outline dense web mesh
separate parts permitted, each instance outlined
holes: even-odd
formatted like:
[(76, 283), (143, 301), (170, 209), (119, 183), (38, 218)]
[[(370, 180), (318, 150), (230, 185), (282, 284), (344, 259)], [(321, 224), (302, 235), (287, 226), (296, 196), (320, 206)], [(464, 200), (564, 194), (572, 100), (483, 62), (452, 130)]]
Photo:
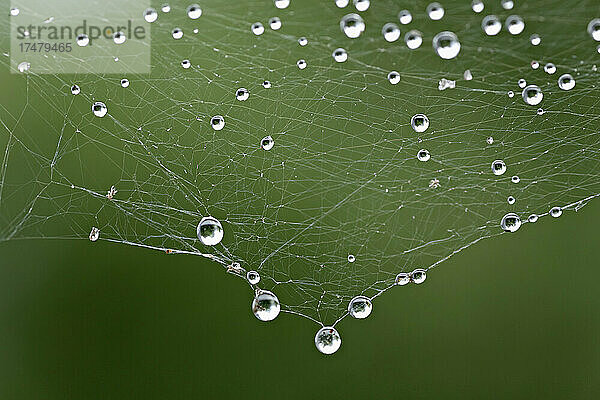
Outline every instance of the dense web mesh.
[[(372, 298), (393, 287), (397, 273), (435, 267), (454, 254), (484, 239), (504, 234), (499, 222), (506, 213), (515, 212), (524, 223), (520, 229), (543, 229), (526, 221), (532, 213), (548, 219), (551, 207), (575, 211), (600, 193), (600, 136), (597, 44), (586, 30), (588, 22), (600, 13), (597, 0), (516, 1), (514, 9), (504, 10), (499, 1), (486, 1), (483, 13), (474, 13), (470, 1), (445, 1), (445, 15), (439, 22), (428, 19), (423, 1), (374, 1), (363, 15), (367, 29), (358, 39), (350, 39), (340, 30), (340, 18), (355, 10), (352, 4), (340, 9), (331, 1), (293, 0), (287, 9), (277, 9), (271, 0), (201, 2), (202, 16), (195, 21), (186, 16), (187, 2), (172, 1), (170, 13), (160, 13), (152, 25), (152, 72), (148, 75), (36, 75), (34, 71), (5, 77), (12, 87), (1, 96), (0, 241), (22, 238), (74, 238), (87, 240), (93, 226), (100, 230), (100, 240), (207, 257), (243, 278), (250, 269), (261, 273), (259, 287), (276, 293), (284, 310), (329, 326), (345, 316), (349, 300), (360, 294)], [(498, 36), (487, 36), (481, 27), (483, 17), (497, 14), (503, 23), (508, 15), (521, 15), (526, 29), (519, 35), (510, 35), (504, 27)], [(456, 59), (442, 60), (431, 47), (432, 36), (445, 29), (456, 33), (462, 46)], [(212, 247), (201, 244), (195, 230), (203, 216), (213, 216), (223, 223), (223, 242)], [(544, 100), (533, 107), (522, 100), (519, 78), (542, 88)], [(397, 23), (403, 33), (397, 42), (387, 43), (380, 30), (387, 22)], [(423, 46), (412, 51), (404, 44), (404, 35), (413, 28), (423, 33)], [(429, 118), (430, 128), (419, 134), (411, 127), (411, 117), (420, 112)], [(556, 80), (565, 72), (576, 78), (576, 88), (560, 91)], [(105, 118), (95, 117), (89, 108), (97, 100), (109, 107)], [(504, 160), (508, 170), (498, 177), (491, 170), (493, 160)], [(410, 25), (400, 25), (397, 15), (402, 8), (413, 12)], [(340, 47), (348, 52), (347, 62), (336, 63), (331, 52)], [(226, 127), (216, 132), (209, 123), (216, 114), (224, 117)], [(275, 143), (269, 152), (261, 148), (261, 138), (271, 135)], [(236, 99), (236, 89), (246, 87), (251, 95), (245, 102)], [(253, 35), (250, 26), (259, 20), (265, 27), (264, 35)], [(276, 16), (282, 20), (282, 29), (272, 31), (267, 20)], [(393, 86), (386, 77), (391, 70), (400, 72), (401, 81)], [(440, 79), (456, 80), (456, 88), (438, 89)], [(4, 42), (3, 71), (8, 75), (9, 53)], [(430, 153), (429, 161), (420, 161), (416, 154), (423, 148)], [(528, 38), (534, 33), (541, 35), (541, 45), (533, 46)], [(178, 26), (185, 35), (176, 41), (170, 32)], [(557, 65), (554, 75), (543, 71), (547, 62)], [(81, 94), (71, 95), (72, 84), (81, 86)], [(127, 89), (120, 86), (122, 77), (131, 81)], [(306, 59), (306, 69), (297, 68), (299, 59)], [(300, 47), (297, 39), (304, 36), (309, 44)], [(181, 67), (184, 59), (191, 60), (191, 69)], [(471, 71), (472, 80), (465, 80), (465, 70)], [(112, 185), (117, 193), (106, 197)]]

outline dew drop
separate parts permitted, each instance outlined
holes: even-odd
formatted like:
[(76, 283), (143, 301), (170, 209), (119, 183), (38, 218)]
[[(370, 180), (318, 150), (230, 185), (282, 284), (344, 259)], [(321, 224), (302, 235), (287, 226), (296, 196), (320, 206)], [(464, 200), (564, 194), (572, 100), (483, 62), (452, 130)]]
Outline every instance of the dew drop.
[(592, 38), (596, 41), (600, 41), (600, 18), (595, 18), (590, 21), (587, 27), (587, 31)]
[(518, 82), (518, 86), (521, 88), (525, 88), (523, 87), (527, 86), (527, 83), (525, 79), (520, 79)]
[(14, 7), (10, 9), (10, 16), (18, 16), (20, 12), (20, 9), (15, 7)]
[(252, 310), (257, 319), (261, 321), (270, 321), (274, 319), (279, 315), (280, 311), (280, 304), (278, 299), (276, 295), (269, 291), (260, 290), (252, 301)]
[(422, 269), (416, 269), (410, 273), (410, 281), (416, 284), (420, 284), (423, 283), (426, 279), (426, 270)]
[(405, 36), (405, 42), (408, 48), (413, 50), (419, 48), (423, 42), (422, 33), (416, 30), (410, 30)]
[(495, 36), (501, 31), (502, 25), (498, 17), (494, 15), (487, 15), (482, 21), (482, 28), (487, 35), (490, 36)]
[(99, 238), (100, 234), (100, 230), (96, 227), (92, 227), (92, 228), (89, 235), (89, 240), (93, 242), (97, 241)]
[(202, 218), (197, 227), (197, 237), (204, 245), (211, 246), (217, 245), (222, 240), (224, 233), (221, 223), (217, 219), (213, 217), (207, 216)]
[(306, 68), (307, 64), (307, 62), (303, 59), (299, 59), (296, 64), (298, 68), (302, 70)]
[(198, 4), (193, 4), (187, 7), (187, 14), (189, 18), (194, 19), (198, 19), (202, 14), (202, 10)]
[(274, 17), (269, 19), (269, 25), (272, 30), (278, 30), (281, 28), (282, 24), (281, 20), (277, 17)]
[(574, 88), (576, 83), (574, 78), (569, 74), (564, 74), (560, 76), (558, 80), (558, 84), (559, 88), (566, 91), (570, 90)]
[(271, 150), (274, 146), (274, 140), (270, 135), (265, 137), (261, 140), (261, 148), (267, 151)]
[(335, 0), (335, 3), (338, 8), (344, 8), (349, 4), (349, 0)]
[(443, 7), (442, 7), (440, 3), (434, 2), (435, 3), (431, 3), (427, 6), (426, 11), (428, 15), (431, 20), (439, 20), (443, 18), (445, 11)]
[(176, 28), (172, 30), (172, 37), (177, 40), (182, 38), (183, 36), (183, 30), (179, 28)]
[(399, 39), (401, 32), (399, 28), (396, 24), (392, 23), (387, 23), (383, 26), (382, 30), (382, 34), (383, 34), (385, 40), (389, 42), (393, 42)]
[(249, 91), (245, 88), (238, 88), (236, 92), (236, 99), (240, 101), (244, 101), (248, 99), (249, 97)]
[(496, 176), (502, 175), (506, 172), (507, 168), (505, 162), (502, 160), (494, 160), (491, 165), (491, 169), (494, 175), (498, 175)]
[(161, 7), (162, 12), (165, 13), (169, 13), (171, 10), (171, 8), (169, 4), (163, 4)]
[(515, 35), (522, 33), (525, 27), (525, 24), (523, 20), (520, 16), (516, 15), (512, 15), (508, 17), (507, 18), (505, 24), (506, 29), (508, 30), (510, 34)]
[(149, 8), (145, 10), (143, 15), (146, 22), (151, 23), (156, 21), (158, 17), (158, 14), (156, 10), (152, 8)]
[(371, 313), (373, 308), (372, 303), (370, 299), (364, 296), (355, 296), (349, 303), (348, 307), (348, 311), (349, 315), (357, 319), (364, 319), (368, 317)]
[(213, 116), (210, 121), (210, 124), (211, 126), (215, 131), (219, 131), (223, 129), (225, 125), (225, 122), (223, 117), (219, 115), (215, 116)]
[(539, 217), (535, 214), (531, 214), (528, 218), (528, 222), (534, 223), (537, 222), (537, 221)]
[(358, 12), (362, 12), (367, 10), (370, 6), (370, 0), (353, 0), (353, 3)]
[(512, 205), (513, 204), (517, 201), (516, 200), (513, 196), (509, 196), (507, 199), (508, 204)]
[(398, 18), (400, 23), (404, 25), (409, 24), (412, 20), (412, 14), (407, 10), (403, 10), (398, 13)]
[(506, 10), (509, 10), (513, 8), (514, 7), (514, 3), (513, 0), (502, 0), (501, 3), (502, 7)]
[(75, 84), (71, 86), (71, 92), (73, 95), (77, 95), (79, 94), (81, 90), (79, 86)]
[(258, 272), (253, 270), (247, 272), (246, 277), (249, 283), (253, 285), (255, 285), (259, 283), (260, 281), (260, 276)]
[(340, 62), (338, 63), (344, 62), (348, 59), (348, 55), (345, 49), (341, 48), (338, 48), (333, 51), (332, 56), (336, 62)]
[(267, 89), (270, 88), (271, 88), (272, 85), (270, 81), (266, 80), (264, 82), (263, 80), (262, 86)]
[(523, 99), (527, 104), (532, 105), (538, 105), (543, 99), (543, 94), (541, 90), (538, 86), (534, 85), (530, 85), (523, 88), (522, 95)]
[(190, 60), (186, 60), (188, 59), (181, 61), (181, 65), (184, 69), (188, 69), (191, 67), (191, 63)]
[(427, 116), (423, 114), (415, 114), (411, 119), (411, 125), (413, 129), (415, 132), (420, 133), (424, 132), (428, 129), (429, 125), (429, 120)]
[(532, 34), (530, 37), (530, 43), (534, 46), (538, 46), (541, 42), (541, 37), (537, 34)]
[(473, 0), (471, 4), (471, 6), (472, 10), (476, 13), (479, 13), (483, 11), (484, 9), (484, 3), (480, 0)]
[(513, 213), (508, 213), (502, 217), (500, 225), (503, 230), (509, 232), (515, 232), (520, 228), (521, 224), (522, 223), (520, 218), (517, 214)]
[(433, 39), (432, 44), (434, 49), (439, 56), (443, 59), (450, 59), (454, 58), (459, 54), (461, 46), (457, 36), (452, 32), (448, 31), (444, 31), (437, 34)]
[(355, 260), (355, 256), (351, 254), (349, 254), (347, 258), (348, 262), (353, 263)]
[(104, 117), (107, 113), (107, 109), (106, 105), (102, 102), (95, 102), (92, 106), (92, 111), (95, 116), (100, 117)]
[(306, 37), (300, 37), (298, 40), (299, 45), (302, 46), (306, 46), (308, 43), (308, 41)]
[(284, 9), (287, 8), (290, 4), (290, 0), (274, 0), (274, 4), (276, 8), (280, 9)]
[(115, 44), (123, 44), (126, 40), (126, 36), (124, 33), (120, 32), (115, 32), (113, 35), (113, 40)]
[(507, 91), (507, 94), (509, 98), (513, 98), (514, 97), (514, 93), (513, 91), (509, 91), (508, 93)]
[(125, 88), (129, 87), (130, 83), (128, 79), (124, 78), (122, 79), (121, 79), (120, 83), (123, 88)]
[(486, 140), (487, 143), (491, 145), (492, 144), (494, 143), (494, 140), (492, 136), (489, 136)]
[(520, 182), (520, 180), (519, 176), (515, 176), (517, 175), (511, 177), (512, 184), (513, 183), (515, 183), (516, 184)]
[(401, 286), (408, 285), (406, 284), (410, 283), (410, 275), (407, 273), (403, 273), (405, 272), (397, 274), (397, 275), (395, 279), (395, 284)]
[(335, 353), (339, 349), (341, 345), (341, 338), (339, 334), (335, 328), (331, 327), (323, 327), (316, 333), (315, 338), (315, 345), (318, 350), (322, 353), (327, 355)]
[(429, 160), (430, 159), (430, 155), (429, 151), (425, 149), (421, 149), (417, 154), (417, 159), (420, 161), (425, 162)]
[(563, 212), (561, 208), (559, 207), (553, 207), (550, 211), (550, 215), (555, 218), (557, 218), (561, 216)]
[(399, 83), (401, 79), (400, 74), (396, 71), (392, 71), (388, 73), (387, 78), (389, 82), (393, 85), (395, 85)]
[(88, 45), (89, 43), (89, 37), (85, 34), (79, 34), (76, 38), (76, 42), (80, 47), (84, 47)]
[(555, 65), (552, 63), (547, 63), (544, 67), (544, 71), (549, 74), (553, 74), (555, 73), (557, 69)]
[(463, 78), (468, 81), (472, 80), (473, 78), (473, 76), (470, 70), (466, 69), (463, 75)]
[(365, 29), (365, 25), (364, 21), (360, 15), (353, 13), (343, 16), (340, 22), (340, 27), (342, 31), (347, 37), (352, 38), (357, 38), (363, 33)]
[(29, 71), (31, 64), (30, 63), (25, 61), (18, 64), (17, 68), (19, 72), (23, 73)]
[(264, 27), (261, 22), (256, 22), (251, 25), (251, 29), (252, 33), (258, 36), (258, 35), (262, 35), (264, 32)]
[(532, 69), (536, 70), (538, 69), (540, 65), (539, 62), (534, 60), (533, 62), (532, 60), (530, 66), (531, 64)]

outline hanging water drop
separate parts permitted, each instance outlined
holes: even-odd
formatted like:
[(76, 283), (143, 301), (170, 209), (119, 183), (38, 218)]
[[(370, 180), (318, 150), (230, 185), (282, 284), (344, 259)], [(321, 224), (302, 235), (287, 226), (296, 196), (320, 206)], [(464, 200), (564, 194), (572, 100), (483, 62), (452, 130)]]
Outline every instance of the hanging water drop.
[(120, 83), (123, 88), (127, 88), (130, 84), (129, 80), (125, 78), (121, 79)]
[(443, 59), (450, 59), (454, 58), (459, 54), (461, 46), (457, 36), (452, 32), (448, 31), (444, 31), (437, 34), (433, 39), (432, 44), (434, 49), (439, 56)]
[(270, 135), (265, 137), (261, 140), (261, 148), (267, 151), (271, 150), (274, 146), (274, 140)]
[(339, 334), (335, 328), (331, 327), (323, 327), (316, 333), (315, 338), (315, 345), (321, 353), (329, 355), (334, 353), (340, 348), (341, 344), (341, 338)]
[(290, 4), (290, 0), (274, 0), (274, 4), (276, 8), (280, 9), (284, 9), (287, 8)]
[(491, 165), (491, 169), (494, 175), (498, 175), (496, 176), (502, 175), (506, 172), (507, 168), (505, 162), (502, 160), (494, 160)]
[(443, 7), (442, 7), (440, 3), (434, 2), (435, 3), (431, 3), (427, 6), (426, 11), (428, 15), (431, 20), (439, 20), (443, 18), (445, 11)]
[(524, 101), (528, 104), (534, 106), (540, 104), (543, 99), (543, 94), (541, 90), (538, 86), (534, 85), (529, 85), (524, 88), (522, 92), (522, 96)]
[(401, 32), (399, 28), (396, 24), (392, 23), (387, 23), (383, 26), (382, 30), (382, 34), (383, 34), (385, 40), (389, 42), (393, 42), (399, 39)]
[(424, 132), (428, 129), (429, 125), (429, 120), (427, 116), (423, 114), (415, 114), (411, 119), (411, 125), (413, 129), (415, 132), (420, 133)]
[(407, 273), (402, 272), (402, 273), (397, 274), (396, 278), (395, 279), (395, 284), (401, 286), (408, 285), (406, 284), (410, 283), (410, 275)]
[(85, 34), (79, 34), (76, 38), (76, 42), (78, 46), (83, 47), (87, 46), (89, 43), (89, 37)]
[(352, 38), (357, 38), (363, 33), (365, 29), (365, 25), (364, 21), (360, 15), (354, 13), (348, 14), (343, 17), (340, 22), (340, 27), (342, 31), (347, 37)]
[(297, 61), (297, 67), (302, 70), (306, 68), (307, 64), (305, 60), (303, 59), (301, 59)]
[(421, 149), (417, 154), (417, 159), (420, 161), (425, 162), (429, 160), (431, 156), (430, 155), (429, 151), (425, 149)]
[(419, 48), (423, 42), (422, 33), (416, 30), (410, 30), (405, 36), (405, 42), (408, 48), (413, 50)]
[(102, 102), (95, 102), (92, 106), (92, 111), (95, 116), (100, 117), (104, 117), (107, 113), (107, 109), (106, 105)]
[(149, 8), (145, 10), (143, 15), (146, 22), (151, 23), (156, 21), (158, 17), (158, 14), (156, 10), (152, 8)]
[(183, 30), (179, 28), (176, 28), (172, 30), (172, 37), (177, 40), (182, 38), (183, 36)]
[(555, 65), (552, 63), (547, 63), (544, 67), (544, 71), (549, 74), (551, 75), (555, 73), (557, 69)]
[(276, 295), (271, 292), (263, 290), (259, 290), (256, 295), (252, 302), (252, 310), (257, 319), (264, 321), (270, 321), (274, 319), (279, 315), (280, 311), (280, 304), (278, 299)]
[(353, 0), (353, 3), (358, 12), (362, 12), (367, 10), (370, 6), (370, 0)]
[(258, 272), (256, 271), (248, 271), (246, 275), (246, 277), (249, 283), (253, 285), (255, 285), (259, 283), (260, 281), (260, 276)]
[(550, 211), (550, 215), (555, 218), (557, 218), (561, 216), (563, 212), (561, 208), (559, 207), (553, 207)]
[(522, 222), (518, 215), (514, 213), (507, 213), (501, 220), (501, 221), (500, 225), (503, 230), (509, 232), (516, 232), (520, 227)]
[(256, 22), (251, 25), (251, 31), (256, 35), (262, 35), (264, 32), (264, 27), (261, 22)]
[(517, 35), (524, 31), (524, 27), (525, 29), (525, 24), (523, 20), (520, 16), (516, 15), (512, 15), (508, 17), (507, 18), (505, 24), (506, 29), (513, 35)]
[(483, 11), (484, 9), (484, 3), (480, 0), (473, 0), (471, 4), (471, 6), (472, 10), (476, 13), (479, 13)]
[(210, 121), (210, 124), (211, 126), (215, 131), (219, 131), (223, 129), (225, 125), (225, 122), (223, 117), (219, 115), (215, 116), (213, 116)]
[(596, 41), (600, 41), (600, 18), (596, 18), (592, 20), (591, 20), (588, 25), (587, 27), (587, 31), (592, 38)]
[(495, 36), (501, 31), (502, 25), (500, 21), (497, 16), (493, 15), (487, 15), (482, 21), (482, 28), (487, 35), (490, 36)]
[(209, 246), (213, 246), (219, 244), (223, 238), (224, 232), (221, 224), (216, 218), (208, 216), (202, 218), (197, 227), (197, 236), (200, 241), (205, 245)]
[(400, 74), (396, 71), (392, 71), (388, 73), (387, 78), (389, 82), (393, 85), (395, 85), (399, 83), (401, 79)]
[(333, 57), (335, 61), (340, 63), (344, 62), (348, 59), (348, 55), (345, 49), (341, 48), (338, 48), (333, 51), (332, 56)]
[(420, 284), (423, 283), (426, 279), (426, 270), (422, 269), (416, 269), (410, 273), (410, 281), (416, 284)]
[(81, 91), (79, 86), (75, 84), (76, 85), (71, 86), (71, 93), (74, 95), (78, 95), (80, 92)]
[(308, 43), (308, 41), (306, 37), (300, 37), (298, 40), (299, 45), (302, 46), (306, 46)]
[(198, 19), (202, 14), (202, 10), (198, 4), (193, 4), (187, 7), (187, 14), (190, 19)]
[(249, 97), (249, 91), (245, 88), (242, 87), (242, 88), (237, 89), (236, 94), (236, 99), (240, 101), (244, 101), (248, 99)]
[(569, 74), (564, 74), (560, 76), (558, 80), (558, 84), (559, 88), (566, 91), (570, 90), (574, 88), (576, 83), (574, 78)]
[(349, 315), (357, 319), (365, 319), (371, 314), (372, 310), (372, 303), (370, 299), (364, 296), (355, 296), (349, 303), (348, 307), (348, 311)]
[(282, 24), (281, 20), (277, 17), (272, 17), (274, 18), (269, 19), (269, 25), (272, 30), (278, 30), (281, 28)]

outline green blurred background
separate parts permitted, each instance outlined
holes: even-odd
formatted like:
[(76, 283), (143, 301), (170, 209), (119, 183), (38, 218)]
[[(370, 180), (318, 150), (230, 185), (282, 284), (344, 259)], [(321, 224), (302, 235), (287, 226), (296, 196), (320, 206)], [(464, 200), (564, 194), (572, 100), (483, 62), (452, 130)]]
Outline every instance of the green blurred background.
[[(305, 319), (282, 313), (274, 322), (260, 323), (250, 312), (252, 294), (246, 283), (223, 272), (223, 268), (200, 257), (173, 255), (99, 241), (93, 244), (86, 240), (19, 240), (0, 243), (0, 399), (189, 399), (193, 398), (374, 399), (592, 399), (600, 397), (599, 300), (596, 287), (600, 277), (596, 253), (600, 201), (593, 201), (576, 213), (569, 211), (557, 219), (547, 217), (515, 234), (484, 240), (434, 269), (425, 284), (393, 289), (376, 300), (373, 314), (365, 321), (345, 319), (337, 326), (344, 344), (334, 356), (322, 356), (314, 347), (313, 338), (318, 326)], [(32, 99), (12, 94), (27, 84), (2, 70), (2, 108), (20, 110)], [(28, 120), (23, 123), (34, 127), (38, 121)]]
[(366, 321), (345, 320), (338, 325), (344, 344), (335, 356), (322, 356), (314, 347), (313, 338), (318, 326), (285, 313), (269, 324), (258, 322), (250, 311), (251, 294), (243, 280), (233, 278), (216, 265), (195, 256), (173, 256), (120, 245), (82, 241), (19, 241), (0, 244), (0, 399), (87, 399), (294, 398), (529, 399), (595, 399), (600, 395), (600, 313), (597, 224), (589, 222), (600, 220), (600, 202), (593, 202), (576, 213), (567, 213), (558, 219), (543, 219), (532, 229), (523, 229), (518, 233), (483, 242), (454, 257), (432, 272), (424, 285), (390, 291), (376, 300), (373, 313)]

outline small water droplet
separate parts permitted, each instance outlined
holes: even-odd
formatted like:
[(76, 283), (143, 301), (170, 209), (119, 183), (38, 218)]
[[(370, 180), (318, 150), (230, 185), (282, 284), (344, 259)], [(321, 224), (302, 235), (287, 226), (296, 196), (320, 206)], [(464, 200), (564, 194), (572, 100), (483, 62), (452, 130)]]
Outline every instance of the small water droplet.
[(495, 36), (501, 31), (502, 25), (498, 17), (494, 15), (487, 15), (482, 21), (482, 28), (487, 35), (490, 36)]
[(508, 213), (502, 217), (500, 225), (503, 230), (509, 232), (515, 232), (520, 228), (521, 224), (522, 223), (520, 218), (517, 214), (513, 213)]
[(225, 125), (225, 122), (223, 117), (219, 115), (218, 115), (211, 117), (210, 123), (211, 127), (216, 131), (219, 131), (223, 129)]
[(415, 114), (411, 119), (411, 125), (414, 131), (418, 133), (420, 133), (424, 132), (428, 129), (429, 125), (429, 121), (428, 117), (424, 114)]
[(498, 175), (496, 176), (502, 175), (506, 172), (507, 168), (505, 162), (502, 160), (494, 160), (491, 165), (491, 169), (494, 175)]
[(443, 7), (442, 7), (440, 3), (434, 2), (435, 3), (431, 3), (427, 6), (426, 11), (428, 15), (431, 20), (439, 20), (443, 18), (445, 11)]
[(107, 106), (102, 102), (95, 102), (92, 106), (92, 111), (95, 116), (100, 117), (104, 117), (107, 113)]

